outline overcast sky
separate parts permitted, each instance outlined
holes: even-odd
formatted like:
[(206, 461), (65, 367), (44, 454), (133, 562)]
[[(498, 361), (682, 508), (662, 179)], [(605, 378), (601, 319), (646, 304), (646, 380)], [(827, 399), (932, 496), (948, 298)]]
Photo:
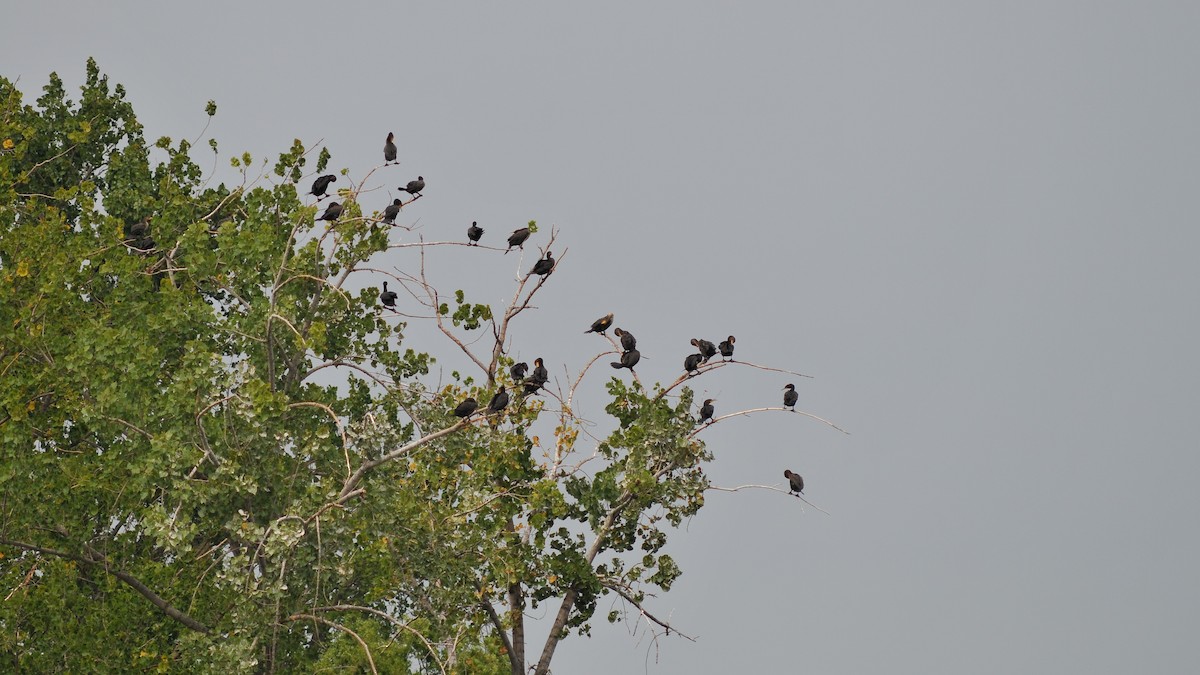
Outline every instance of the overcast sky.
[[(714, 3), (491, 3), (474, 9), (451, 3), (148, 3), (28, 2), (5, 7), (0, 69), (33, 100), (53, 69), (77, 88), (88, 56), (127, 90), (150, 139), (199, 135), (209, 98), (220, 107), (208, 133), (221, 143), (221, 165), (243, 151), (271, 159), (298, 138), (323, 145), (357, 178), (379, 163), (385, 133), (396, 131), (402, 164), (376, 185), (391, 189), (424, 174), (425, 197), (401, 216), (429, 239), (459, 238), (478, 219), (492, 245), (529, 219), (557, 226), (569, 254), (514, 341), (521, 357), (575, 370), (596, 352), (600, 339), (580, 333), (608, 310), (640, 339), (643, 380), (669, 381), (679, 373), (690, 338), (736, 335), (739, 358), (812, 374), (811, 380), (731, 366), (695, 382), (700, 398), (716, 397), (718, 414), (778, 403), (784, 383), (797, 383), (801, 408), (839, 423), (852, 436), (783, 412), (731, 420), (701, 434), (717, 456), (710, 473), (716, 485), (782, 484), (785, 467), (804, 474), (808, 497), (830, 517), (776, 492), (711, 493), (705, 509), (671, 540), (685, 576), (649, 607), (700, 640), (651, 643), (601, 620), (590, 639), (566, 639), (555, 662), (555, 673), (1193, 673), (1200, 625), (1200, 559), (1197, 427), (1200, 146), (1200, 4), (1181, 2), (913, 2), (762, 3), (723, 10)], [(438, 259), (444, 284), (496, 305), (508, 299), (514, 260), (453, 247)], [(362, 198), (367, 210), (382, 208), (392, 197), (382, 189)], [(412, 255), (397, 251), (380, 264), (410, 266)], [(597, 395), (582, 410), (599, 418), (604, 401)]]

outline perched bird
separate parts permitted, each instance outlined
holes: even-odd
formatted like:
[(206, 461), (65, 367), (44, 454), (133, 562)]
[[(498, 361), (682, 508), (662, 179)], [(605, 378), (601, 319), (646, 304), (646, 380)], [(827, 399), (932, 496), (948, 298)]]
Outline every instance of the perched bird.
[(390, 225), (395, 223), (395, 220), (399, 213), (402, 203), (401, 199), (395, 199), (392, 204), (387, 206), (384, 211), (382, 221), (385, 223)]
[(787, 384), (784, 389), (786, 390), (784, 395), (783, 402), (784, 406), (791, 408), (794, 412), (794, 407), (798, 400), (798, 394), (795, 390), (795, 386), (792, 384)]
[(533, 371), (524, 383), (524, 394), (535, 394), (548, 380), (548, 372), (544, 365), (541, 357), (535, 359), (535, 367)]
[(508, 245), (508, 249), (506, 249), (505, 254), (515, 246), (523, 250), (523, 243), (527, 240), (531, 233), (529, 227), (524, 227), (516, 230), (510, 235), (507, 241)]
[(528, 276), (535, 275), (543, 276), (544, 277), (551, 273), (554, 268), (555, 262), (549, 250), (547, 250), (544, 258), (538, 260), (530, 271)]
[(611, 362), (610, 365), (615, 369), (626, 368), (632, 370), (640, 360), (640, 352), (636, 349), (630, 349), (624, 352), (623, 352), (618, 362)]
[(690, 374), (698, 370), (699, 365), (703, 362), (703, 354), (696, 354), (692, 354), (686, 357), (684, 364), (685, 370)]
[(793, 493), (793, 492), (802, 494), (804, 483), (803, 479), (800, 475), (789, 470), (785, 470), (784, 475), (789, 481), (789, 494)]
[(425, 186), (425, 182), (423, 176), (419, 176), (417, 180), (411, 181), (404, 187), (397, 188), (418, 196)]
[(385, 143), (384, 150), (385, 165), (392, 162), (396, 161), (397, 157), (397, 148), (393, 141), (394, 141), (394, 133), (389, 132)]
[(476, 221), (473, 221), (467, 232), (468, 237), (471, 242), (478, 242), (483, 234), (484, 233), (484, 229), (478, 226)]
[(128, 229), (128, 234), (135, 238), (141, 238), (147, 236), (149, 232), (149, 228), (151, 217), (147, 217), (133, 224)]
[(614, 331), (615, 335), (619, 338), (623, 350), (626, 351), (634, 350), (636, 347), (636, 338), (630, 333), (618, 327)]
[(732, 359), (734, 349), (735, 337), (731, 335), (724, 341), (720, 342), (718, 349), (724, 360), (727, 359)]
[(504, 409), (509, 404), (509, 397), (503, 385), (501, 385), (498, 392), (494, 395), (489, 404), (487, 409), (489, 414), (493, 413), (497, 413)]
[(330, 183), (336, 181), (336, 175), (331, 174), (318, 177), (314, 182), (310, 193), (308, 193), (318, 197), (318, 202), (326, 196), (326, 191)]
[(477, 409), (478, 404), (475, 398), (471, 397), (467, 397), (465, 400), (458, 404), (454, 410), (454, 415), (461, 418), (470, 416)]
[(514, 381), (518, 381), (522, 380), (528, 370), (528, 364), (524, 362), (514, 363), (510, 368), (510, 374)]
[(603, 334), (613, 324), (613, 313), (608, 313), (608, 314), (598, 319), (592, 323), (590, 329), (584, 334), (593, 332)]
[(154, 239), (147, 235), (148, 236), (138, 238), (130, 245), (144, 255), (149, 253), (155, 249), (156, 243)]
[(706, 422), (711, 422), (715, 411), (712, 404), (715, 399), (706, 399), (700, 409), (700, 418), (699, 422), (702, 424)]
[(712, 342), (702, 339), (693, 339), (689, 342), (695, 346), (703, 357), (703, 362), (707, 362), (712, 356), (716, 355), (717, 351), (716, 347)]
[(397, 297), (397, 293), (388, 290), (388, 284), (385, 280), (383, 283), (383, 290), (379, 297), (380, 300), (383, 305), (394, 310)]
[(337, 202), (332, 202), (327, 207), (325, 211), (317, 220), (320, 221), (336, 221), (340, 216), (344, 208)]

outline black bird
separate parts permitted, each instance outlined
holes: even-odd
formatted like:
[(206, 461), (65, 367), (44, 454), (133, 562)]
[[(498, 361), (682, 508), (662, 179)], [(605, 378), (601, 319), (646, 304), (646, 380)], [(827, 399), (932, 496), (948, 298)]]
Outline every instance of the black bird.
[(716, 347), (712, 342), (702, 339), (693, 339), (689, 342), (696, 347), (703, 357), (703, 362), (707, 362), (711, 357), (716, 355), (717, 351)]
[(476, 221), (473, 221), (467, 232), (468, 237), (471, 242), (478, 242), (483, 234), (484, 233), (484, 229), (478, 226)]
[(636, 349), (630, 349), (621, 354), (620, 361), (610, 363), (611, 366), (616, 369), (625, 368), (632, 370), (640, 360), (640, 352)]
[(488, 413), (497, 413), (504, 409), (509, 404), (509, 396), (506, 391), (504, 386), (502, 385), (497, 393), (493, 397), (488, 406)]
[(609, 313), (593, 322), (589, 330), (584, 334), (593, 332), (603, 334), (613, 324), (613, 313)]
[(613, 329), (616, 336), (620, 338), (621, 345), (623, 350), (628, 351), (636, 349), (636, 338), (630, 333), (619, 328)]
[(529, 227), (524, 227), (514, 231), (507, 240), (508, 244), (508, 249), (506, 249), (505, 254), (515, 246), (519, 248), (523, 251), (523, 243), (527, 240), (531, 233)]
[(310, 194), (317, 196), (319, 201), (324, 198), (329, 184), (336, 181), (336, 175), (331, 174), (318, 177), (314, 182)]
[(385, 143), (384, 150), (385, 165), (392, 162), (396, 161), (397, 157), (397, 148), (393, 141), (394, 141), (394, 133), (389, 132)]
[(384, 211), (382, 221), (389, 225), (394, 224), (403, 202), (399, 199), (395, 199), (392, 204), (387, 206)]
[(798, 400), (798, 395), (793, 384), (787, 384), (784, 389), (786, 390), (784, 395), (783, 402), (784, 406), (791, 408), (794, 412), (794, 407)]
[(784, 475), (789, 481), (789, 494), (793, 493), (793, 492), (802, 494), (804, 483), (803, 479), (800, 475), (789, 470), (785, 470)]
[(547, 250), (544, 258), (538, 260), (530, 271), (528, 276), (537, 275), (544, 277), (551, 273), (555, 266), (555, 262), (549, 250)]
[(417, 180), (411, 181), (406, 185), (408, 186), (397, 188), (417, 196), (425, 187), (425, 183), (423, 176), (419, 176)]
[(732, 359), (734, 349), (735, 337), (731, 334), (726, 340), (721, 342), (718, 346), (718, 350), (724, 359)]
[(544, 367), (542, 358), (535, 358), (535, 367), (533, 371), (524, 383), (524, 394), (535, 394), (548, 380), (548, 370)]
[(320, 221), (336, 221), (340, 216), (342, 214), (343, 208), (338, 202), (332, 202), (327, 207), (325, 211), (317, 220)]
[(715, 412), (712, 403), (715, 399), (706, 399), (700, 409), (700, 423), (711, 422), (714, 412)]
[(140, 253), (144, 255), (149, 253), (156, 248), (156, 243), (154, 239), (147, 235), (148, 236), (138, 238), (132, 243), (132, 247)]
[(528, 364), (524, 362), (514, 363), (510, 368), (510, 374), (515, 381), (519, 381), (523, 379), (528, 369)]
[(703, 359), (703, 354), (692, 354), (687, 356), (684, 363), (685, 371), (690, 374), (697, 370)]
[(151, 218), (147, 217), (135, 223), (128, 228), (128, 234), (135, 238), (142, 238), (148, 235)]
[(397, 297), (397, 293), (388, 290), (388, 284), (385, 280), (383, 283), (383, 290), (379, 297), (380, 300), (383, 305), (394, 310)]
[(475, 398), (471, 397), (467, 397), (466, 399), (457, 405), (454, 411), (454, 415), (461, 418), (470, 416), (477, 409), (478, 404)]

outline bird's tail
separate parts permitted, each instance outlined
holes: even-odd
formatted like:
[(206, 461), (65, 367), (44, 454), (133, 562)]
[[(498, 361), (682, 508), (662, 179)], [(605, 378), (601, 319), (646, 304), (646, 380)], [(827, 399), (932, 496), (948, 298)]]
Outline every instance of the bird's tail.
[(617, 362), (610, 362), (610, 365), (615, 369), (619, 369), (624, 367), (623, 363)]

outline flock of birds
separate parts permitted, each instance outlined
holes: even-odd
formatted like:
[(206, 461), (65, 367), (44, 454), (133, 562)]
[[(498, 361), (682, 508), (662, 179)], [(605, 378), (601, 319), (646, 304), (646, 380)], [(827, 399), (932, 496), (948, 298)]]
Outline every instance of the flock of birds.
[[(731, 335), (717, 344), (697, 337), (689, 342), (697, 351), (684, 359), (684, 370), (690, 377), (698, 374), (699, 368), (719, 353), (724, 361), (732, 360), (736, 338)], [(521, 395), (536, 395), (548, 383), (549, 375), (541, 357), (534, 359), (535, 367), (531, 373), (526, 362), (512, 364), (509, 373), (521, 389)], [(477, 412), (487, 415), (497, 415), (507, 407), (511, 399), (506, 387), (501, 385), (481, 412), (478, 400), (470, 395), (455, 407), (453, 414), (460, 418), (468, 418)], [(621, 344), (620, 360), (609, 363), (615, 369), (627, 368), (632, 372), (641, 359), (633, 333), (618, 327), (613, 330)], [(546, 276), (553, 272), (556, 262), (548, 249), (543, 256), (535, 263), (526, 276)], [(336, 176), (331, 174), (316, 177), (309, 194), (317, 197), (318, 202), (327, 197), (330, 184), (336, 181)], [(506, 254), (515, 247), (523, 251), (523, 245), (532, 233), (528, 227), (521, 227), (508, 236)], [(607, 336), (606, 331), (613, 325), (614, 315), (609, 313), (593, 322), (585, 333), (596, 333)], [(329, 203), (317, 221), (337, 222), (344, 209), (337, 201)], [(393, 226), (404, 202), (396, 198), (382, 213), (382, 222)], [(426, 184), (422, 175), (398, 189), (416, 198), (421, 197)], [(389, 132), (384, 147), (385, 166), (398, 162), (394, 134)], [(398, 295), (384, 281), (379, 299), (384, 307), (395, 310)], [(700, 407), (699, 424), (713, 423), (715, 399), (706, 399)], [(789, 483), (789, 493), (802, 493), (804, 485), (803, 478), (789, 469), (783, 472)], [(799, 397), (792, 383), (784, 387), (783, 406), (794, 411)], [(468, 245), (477, 245), (485, 231), (474, 220), (467, 230)]]

